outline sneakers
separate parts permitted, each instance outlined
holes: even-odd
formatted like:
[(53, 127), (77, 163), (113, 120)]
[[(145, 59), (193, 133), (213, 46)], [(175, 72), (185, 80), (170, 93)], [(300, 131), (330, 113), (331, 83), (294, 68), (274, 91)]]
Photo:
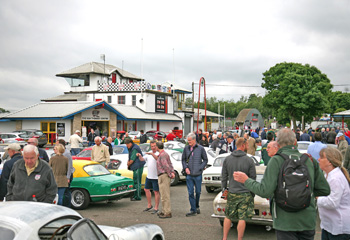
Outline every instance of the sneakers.
[(201, 209), (197, 208), (196, 213), (199, 214), (200, 214), (200, 210)]
[(153, 208), (152, 204), (151, 207), (147, 207), (147, 208), (143, 210), (143, 212), (147, 212), (151, 210)]
[(186, 217), (195, 216), (198, 214), (195, 212), (190, 211), (192, 212), (186, 213)]
[(161, 219), (168, 218), (172, 218), (172, 214), (171, 213), (167, 214), (166, 214), (163, 213), (159, 215), (159, 218), (163, 218)]
[(141, 201), (141, 199), (133, 198), (134, 197), (130, 198), (130, 201)]

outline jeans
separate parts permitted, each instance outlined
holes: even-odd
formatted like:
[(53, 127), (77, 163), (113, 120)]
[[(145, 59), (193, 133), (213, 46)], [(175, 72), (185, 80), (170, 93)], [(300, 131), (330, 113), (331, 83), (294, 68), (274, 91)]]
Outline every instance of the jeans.
[(350, 235), (348, 234), (344, 234), (334, 235), (323, 229), (322, 228), (322, 232), (321, 239), (324, 240), (346, 240), (350, 239)]
[[(191, 207), (190, 211), (192, 212), (196, 212), (199, 207), (199, 203), (201, 191), (202, 175), (197, 176), (193, 176), (187, 175), (186, 178), (187, 187), (189, 196), (189, 200)], [(194, 188), (195, 186), (195, 190), (196, 196), (194, 196)]]
[(63, 198), (66, 188), (67, 187), (58, 187), (58, 205), (61, 205), (62, 207), (63, 203)]
[(64, 196), (62, 205), (70, 208), (71, 206), (71, 194), (70, 185), (73, 179), (73, 174), (71, 174), (70, 178), (70, 182), (64, 193)]
[(276, 230), (276, 232), (277, 240), (314, 240), (315, 232), (315, 230), (296, 231), (284, 231)]
[(71, 148), (71, 152), (72, 156), (75, 156), (80, 153), (80, 148)]
[(141, 200), (141, 187), (142, 183), (141, 183), (143, 171), (144, 166), (139, 168), (133, 171), (133, 177), (134, 185), (134, 189), (136, 189), (136, 191), (134, 193), (134, 198), (140, 200)]

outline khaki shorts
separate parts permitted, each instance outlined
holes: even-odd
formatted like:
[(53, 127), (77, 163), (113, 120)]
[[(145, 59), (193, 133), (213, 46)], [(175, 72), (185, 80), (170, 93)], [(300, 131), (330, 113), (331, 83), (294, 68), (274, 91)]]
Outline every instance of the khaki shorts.
[(239, 219), (240, 220), (244, 220), (252, 218), (254, 214), (254, 199), (251, 193), (250, 192), (248, 193), (228, 193), (227, 203), (225, 211), (225, 216), (232, 221)]

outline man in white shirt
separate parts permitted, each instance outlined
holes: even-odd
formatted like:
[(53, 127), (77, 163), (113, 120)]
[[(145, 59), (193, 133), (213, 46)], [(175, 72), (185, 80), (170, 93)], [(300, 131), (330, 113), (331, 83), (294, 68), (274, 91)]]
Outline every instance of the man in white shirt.
[(71, 152), (73, 156), (77, 155), (80, 151), (79, 143), (82, 143), (83, 142), (81, 137), (80, 136), (80, 132), (81, 131), (77, 130), (76, 129), (75, 134), (74, 134), (69, 138), (69, 142), (71, 145)]
[[(153, 140), (150, 142), (151, 150), (153, 151), (147, 152), (145, 156), (141, 156), (138, 152), (138, 156), (141, 161), (146, 161), (147, 163), (148, 172), (146, 180), (144, 189), (146, 196), (148, 204), (146, 209), (144, 209), (144, 212), (150, 212), (154, 214), (159, 212), (158, 208), (159, 206), (160, 198), (158, 182), (157, 165), (157, 160), (159, 153), (157, 150), (156, 142), (157, 141)], [(153, 209), (151, 197), (152, 199), (151, 192), (151, 188), (154, 192), (155, 196), (155, 205)]]

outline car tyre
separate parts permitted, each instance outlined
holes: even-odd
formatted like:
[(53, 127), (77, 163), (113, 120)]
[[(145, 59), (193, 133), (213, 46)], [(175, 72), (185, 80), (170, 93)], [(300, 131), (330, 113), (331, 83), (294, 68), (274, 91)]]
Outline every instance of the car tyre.
[(176, 186), (178, 184), (179, 180), (179, 173), (178, 175), (177, 171), (175, 171), (175, 178), (171, 179), (171, 186)]
[(72, 208), (77, 210), (81, 210), (86, 209), (90, 202), (90, 197), (88, 192), (84, 189), (72, 189), (71, 192), (71, 202)]
[(208, 193), (212, 193), (216, 190), (215, 189), (214, 187), (210, 187), (206, 186), (206, 190)]

